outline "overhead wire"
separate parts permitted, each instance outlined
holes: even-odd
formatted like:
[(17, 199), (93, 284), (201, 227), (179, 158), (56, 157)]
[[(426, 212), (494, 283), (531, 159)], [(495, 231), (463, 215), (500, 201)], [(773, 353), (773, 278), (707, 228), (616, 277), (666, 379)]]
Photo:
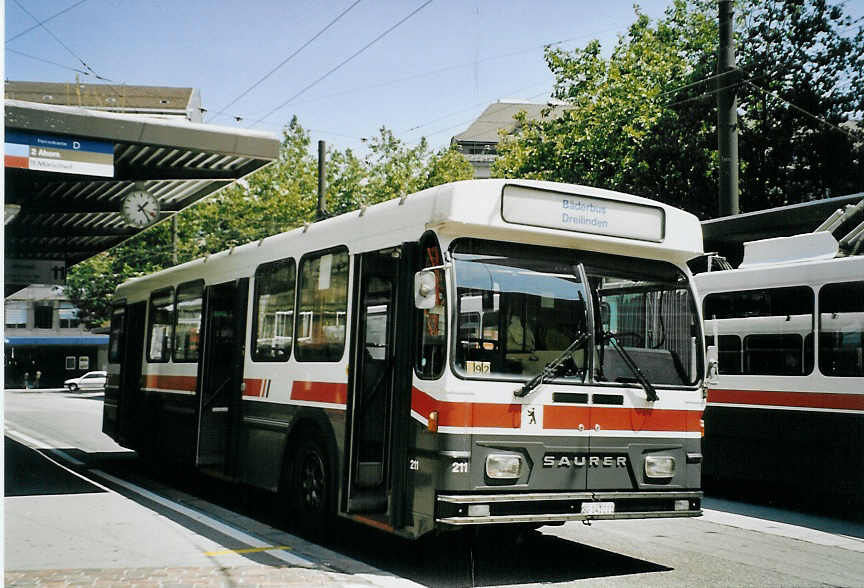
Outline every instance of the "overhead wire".
[(324, 74), (282, 103), (254, 122), (250, 126), (254, 126), (282, 108), (337, 71), (345, 65), (361, 54), (378, 41), (401, 25), (430, 4), (434, 0), (427, 0), (427, 1), (380, 34), (367, 44)]
[[(477, 108), (489, 104), (489, 99), (481, 102), (475, 103), (467, 107), (448, 113), (437, 118), (401, 131), (403, 133), (409, 133), (429, 125), (446, 119), (454, 115), (463, 113), (464, 112), (472, 111)], [(518, 93), (530, 88), (533, 89), (539, 86), (541, 84), (531, 84), (531, 85), (523, 87), (511, 92), (508, 92), (508, 95), (515, 95)]]
[[(355, 93), (368, 90), (372, 90), (448, 71), (470, 67), (474, 65), (474, 60), (451, 65), (372, 85), (349, 89), (303, 101), (298, 102), (294, 104), (304, 104)], [(480, 59), (477, 63), (483, 63), (507, 58), (527, 53), (541, 49), (549, 48), (559, 45), (588, 37), (611, 32), (616, 29), (609, 29), (598, 33), (587, 34), (534, 46), (516, 51)], [(268, 114), (255, 122), (265, 122), (269, 115)]]
[[(666, 104), (665, 107), (669, 108), (679, 105), (704, 99), (727, 89), (739, 86), (745, 84), (784, 103), (794, 110), (816, 121), (825, 126), (843, 133), (852, 138), (858, 140), (862, 140), (862, 134), (851, 128), (846, 128), (836, 125), (784, 98), (778, 94), (760, 86), (752, 81), (766, 77), (763, 75), (752, 77), (748, 79), (742, 79), (730, 84), (707, 91), (701, 94), (678, 101)], [(680, 90), (693, 84), (686, 86), (681, 86)]]
[(37, 22), (37, 26), (42, 28), (69, 53), (81, 63), (86, 70), (90, 71), (92, 76), (98, 79), (109, 82), (115, 82), (100, 75), (85, 61), (77, 54), (56, 35), (42, 22), (34, 15), (23, 6), (19, 0), (14, 0), (15, 4), (22, 10)]
[[(452, 130), (452, 129), (462, 127), (475, 121), (477, 117), (449, 126), (427, 134), (425, 136), (429, 137)], [(511, 103), (503, 103), (496, 109), (491, 111), (487, 114), (492, 115), (505, 110), (507, 106), (511, 106)], [(545, 91), (529, 97), (525, 100), (533, 100), (548, 93)]]
[(661, 93), (660, 92), (659, 96), (676, 93), (685, 89), (703, 84), (721, 77), (728, 76), (733, 71), (743, 71), (736, 68), (734, 70), (730, 70), (702, 78), (701, 79)]
[(7, 53), (12, 53), (31, 59), (55, 66), (61, 68), (73, 71), (84, 75), (91, 76), (92, 74), (88, 71), (66, 65), (29, 54), (9, 48), (5, 48)]
[(815, 114), (799, 106), (784, 98), (776, 93), (761, 87), (748, 80), (742, 81), (757, 90), (775, 98), (786, 104), (791, 108), (820, 123), (828, 127), (841, 132), (854, 139), (861, 139), (862, 135), (852, 130), (851, 128), (847, 129), (834, 124)]
[(88, 0), (80, 0), (72, 5), (41, 21), (37, 21), (36, 24), (6, 39), (5, 43), (7, 44), (15, 40), (46, 23), (64, 14), (86, 2)]
[(219, 111), (210, 117), (211, 119), (216, 118), (247, 95), (265, 81), (329, 29), (344, 16), (359, 4), (363, 0), (355, 0), (353, 3), (340, 13), (312, 37), (272, 69)]

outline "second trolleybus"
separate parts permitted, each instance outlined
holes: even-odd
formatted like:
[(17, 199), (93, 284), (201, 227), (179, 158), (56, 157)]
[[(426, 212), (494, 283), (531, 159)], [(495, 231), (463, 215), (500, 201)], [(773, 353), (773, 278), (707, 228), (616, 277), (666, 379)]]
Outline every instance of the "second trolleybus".
[[(864, 256), (859, 254), (864, 222), (857, 229), (839, 240), (828, 230), (746, 243), (744, 260), (738, 268), (697, 274), (695, 279), (704, 307), (707, 343), (718, 349), (719, 375), (709, 388), (704, 445), (706, 483), (740, 495), (756, 494), (837, 513), (859, 516), (864, 502), (864, 286)], [(856, 209), (864, 209), (864, 200)]]
[(686, 261), (702, 253), (701, 227), (693, 215), (647, 199), (599, 189), (546, 182), (489, 180), (448, 184), (315, 223), (121, 284), (114, 300), (103, 428), (117, 442), (158, 463), (177, 462), (215, 476), (275, 492), (278, 507), (301, 525), (313, 528), (333, 513), (410, 538), (438, 530), (486, 524), (541, 525), (576, 520), (696, 516), (700, 514), (701, 418), (704, 409), (702, 323)]

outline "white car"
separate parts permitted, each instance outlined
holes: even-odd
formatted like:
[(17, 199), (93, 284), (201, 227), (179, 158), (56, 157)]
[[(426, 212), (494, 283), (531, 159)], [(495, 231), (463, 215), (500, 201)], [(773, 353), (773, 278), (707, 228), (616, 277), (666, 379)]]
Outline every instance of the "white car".
[(70, 391), (85, 390), (104, 389), (107, 375), (105, 371), (94, 371), (86, 373), (80, 377), (69, 379), (64, 382), (64, 386)]

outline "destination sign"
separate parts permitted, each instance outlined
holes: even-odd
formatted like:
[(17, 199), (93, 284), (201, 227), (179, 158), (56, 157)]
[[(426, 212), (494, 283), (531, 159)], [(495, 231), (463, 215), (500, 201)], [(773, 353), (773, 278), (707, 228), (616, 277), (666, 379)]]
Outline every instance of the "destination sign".
[(506, 185), (503, 192), (502, 217), (507, 222), (532, 226), (657, 242), (661, 242), (664, 238), (665, 224), (664, 210), (660, 207), (582, 195), (543, 190), (515, 185)]
[(5, 167), (104, 177), (114, 177), (113, 155), (113, 143), (69, 137), (36, 134), (17, 131), (6, 132), (4, 160)]

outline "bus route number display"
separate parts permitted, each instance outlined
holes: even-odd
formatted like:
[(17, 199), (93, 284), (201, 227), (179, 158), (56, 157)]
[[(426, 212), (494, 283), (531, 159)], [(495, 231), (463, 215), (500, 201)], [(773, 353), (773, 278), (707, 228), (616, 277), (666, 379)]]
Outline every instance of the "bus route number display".
[(637, 203), (625, 202), (577, 194), (541, 190), (515, 185), (506, 185), (503, 190), (502, 205), (502, 217), (506, 222), (518, 224), (656, 242), (662, 242), (664, 238), (665, 222), (664, 210), (660, 207)]

